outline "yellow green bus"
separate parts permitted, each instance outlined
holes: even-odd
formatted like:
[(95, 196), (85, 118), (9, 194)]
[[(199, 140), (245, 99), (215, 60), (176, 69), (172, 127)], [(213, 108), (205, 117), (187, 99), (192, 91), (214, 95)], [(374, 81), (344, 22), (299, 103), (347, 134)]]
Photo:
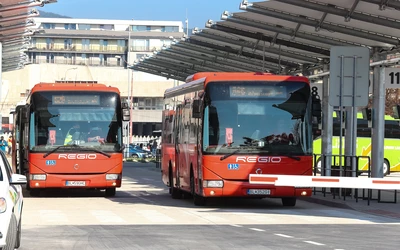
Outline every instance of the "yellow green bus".
[[(393, 172), (400, 172), (400, 130), (399, 121), (388, 115), (385, 115), (384, 150), (384, 156), (383, 171), (385, 176)], [(368, 121), (363, 119), (361, 112), (357, 116), (357, 131), (356, 154), (358, 156), (371, 156), (371, 128), (368, 127)], [(333, 124), (332, 151), (332, 155), (339, 155), (340, 137), (340, 122), (334, 113)], [(322, 152), (321, 141), (321, 137), (319, 136), (314, 138), (313, 147), (314, 154), (317, 155), (316, 163), (317, 171), (321, 170), (321, 160), (319, 156)], [(368, 161), (366, 157), (364, 158), (359, 158), (359, 164), (358, 168), (359, 172), (368, 172)], [(345, 134), (343, 132), (342, 143), (342, 149), (344, 153), (345, 137), (344, 139)]]

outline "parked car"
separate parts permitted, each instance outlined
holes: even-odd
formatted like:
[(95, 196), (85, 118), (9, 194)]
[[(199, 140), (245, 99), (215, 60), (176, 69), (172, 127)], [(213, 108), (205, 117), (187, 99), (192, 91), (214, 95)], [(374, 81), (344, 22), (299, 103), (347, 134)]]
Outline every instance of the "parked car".
[(0, 150), (0, 249), (5, 250), (12, 250), (20, 247), (21, 241), (21, 224), (22, 218), (23, 198), (21, 185), (25, 185), (27, 181), (25, 175), (14, 174), (10, 165), (4, 153)]
[(141, 149), (138, 145), (134, 145), (130, 144), (128, 148), (128, 146), (126, 146), (125, 150), (128, 150), (128, 153), (129, 157), (136, 158), (143, 158), (141, 159), (147, 158), (151, 158), (152, 156), (151, 152), (146, 150)]

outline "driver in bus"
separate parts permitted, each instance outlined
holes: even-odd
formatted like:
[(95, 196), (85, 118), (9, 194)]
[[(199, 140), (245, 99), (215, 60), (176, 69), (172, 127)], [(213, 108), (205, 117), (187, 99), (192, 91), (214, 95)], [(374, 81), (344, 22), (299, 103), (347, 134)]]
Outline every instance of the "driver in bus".
[(64, 145), (68, 145), (69, 144), (76, 138), (73, 137), (79, 136), (80, 130), (80, 125), (77, 123), (75, 123), (68, 131), (65, 138), (64, 143)]

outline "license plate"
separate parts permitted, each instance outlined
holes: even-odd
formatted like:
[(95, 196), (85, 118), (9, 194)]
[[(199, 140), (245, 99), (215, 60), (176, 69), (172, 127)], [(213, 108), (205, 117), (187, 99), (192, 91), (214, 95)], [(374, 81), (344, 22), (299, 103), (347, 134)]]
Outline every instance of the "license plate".
[(270, 195), (270, 192), (272, 192), (268, 189), (248, 189), (247, 194), (250, 195)]
[(66, 186), (86, 186), (86, 182), (84, 181), (66, 181)]

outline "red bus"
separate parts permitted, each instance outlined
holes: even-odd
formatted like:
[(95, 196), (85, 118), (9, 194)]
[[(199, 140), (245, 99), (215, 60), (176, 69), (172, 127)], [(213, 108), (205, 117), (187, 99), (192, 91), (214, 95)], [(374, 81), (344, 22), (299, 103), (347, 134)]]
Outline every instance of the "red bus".
[(123, 163), (123, 146), (122, 121), (129, 120), (129, 111), (126, 103), (122, 104), (119, 89), (101, 84), (80, 82), (82, 83), (38, 83), (32, 89), (25, 105), (17, 106), (14, 115), (14, 123), (13, 166), (16, 172), (27, 176), (27, 189), (34, 195), (39, 195), (41, 190), (48, 188), (66, 188), (105, 189), (106, 196), (115, 196), (116, 188), (121, 186)]
[(272, 185), (255, 185), (249, 183), (249, 174), (267, 174), (312, 175), (313, 145), (312, 128), (313, 115), (320, 119), (320, 113), (312, 111), (320, 109), (320, 102), (313, 105), (315, 93), (311, 92), (309, 81), (306, 77), (274, 75), (259, 73), (241, 73), (205, 72), (191, 75), (183, 85), (167, 89), (164, 94), (165, 104), (162, 121), (161, 169), (163, 182), (170, 187), (171, 198), (180, 198), (193, 195), (194, 205), (204, 205), (209, 197), (248, 197), (261, 198), (270, 197), (281, 198), (284, 206), (295, 206), (297, 196), (311, 196), (311, 188), (280, 187)]

